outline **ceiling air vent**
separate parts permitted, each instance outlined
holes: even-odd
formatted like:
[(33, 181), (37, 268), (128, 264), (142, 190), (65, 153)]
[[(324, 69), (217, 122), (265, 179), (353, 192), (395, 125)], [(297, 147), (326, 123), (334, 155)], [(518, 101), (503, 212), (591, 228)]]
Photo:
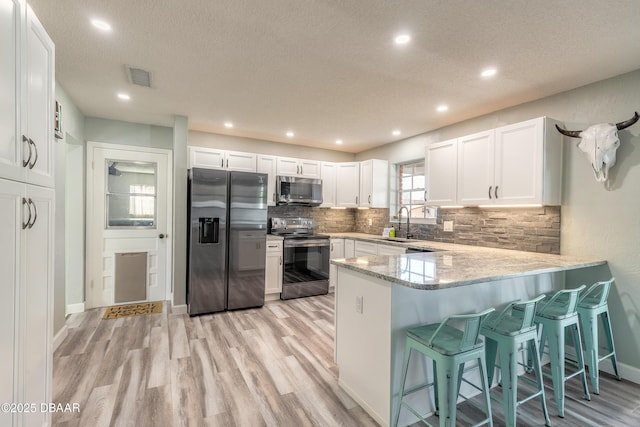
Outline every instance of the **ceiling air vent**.
[(128, 80), (130, 84), (132, 84), (151, 88), (151, 76), (150, 72), (142, 69), (129, 66), (125, 65)]

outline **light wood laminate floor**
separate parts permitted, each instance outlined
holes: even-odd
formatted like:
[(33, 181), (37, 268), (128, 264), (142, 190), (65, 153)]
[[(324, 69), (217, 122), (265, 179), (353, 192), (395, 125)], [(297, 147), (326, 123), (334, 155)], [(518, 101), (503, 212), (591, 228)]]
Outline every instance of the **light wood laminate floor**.
[[(80, 403), (81, 413), (53, 414), (53, 426), (278, 426), (373, 426), (378, 425), (337, 386), (337, 368), (333, 361), (334, 299), (332, 295), (270, 302), (264, 308), (221, 313), (196, 317), (171, 313), (170, 305), (166, 303), (163, 314), (102, 320), (103, 309), (95, 309), (70, 316), (67, 321), (69, 334), (54, 354), (53, 401), (61, 403)], [(579, 382), (576, 378), (569, 382), (565, 419), (558, 418), (548, 390), (547, 398), (553, 426), (625, 426), (640, 425), (640, 386), (627, 381), (619, 382), (606, 375), (602, 378), (601, 394), (588, 403), (580, 398)], [(520, 409), (529, 418), (518, 423), (523, 426), (542, 425), (538, 402), (529, 402)], [(494, 426), (504, 425), (501, 408), (494, 403)], [(474, 418), (474, 411), (461, 403), (458, 408)]]

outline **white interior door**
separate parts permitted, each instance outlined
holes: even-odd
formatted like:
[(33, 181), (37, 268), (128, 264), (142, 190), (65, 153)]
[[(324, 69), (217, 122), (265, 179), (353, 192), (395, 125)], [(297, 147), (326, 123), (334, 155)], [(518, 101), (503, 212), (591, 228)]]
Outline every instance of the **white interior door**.
[(167, 150), (88, 142), (87, 158), (87, 307), (96, 307), (124, 303), (170, 299), (170, 286), (168, 280), (171, 276), (171, 202), (171, 152)]

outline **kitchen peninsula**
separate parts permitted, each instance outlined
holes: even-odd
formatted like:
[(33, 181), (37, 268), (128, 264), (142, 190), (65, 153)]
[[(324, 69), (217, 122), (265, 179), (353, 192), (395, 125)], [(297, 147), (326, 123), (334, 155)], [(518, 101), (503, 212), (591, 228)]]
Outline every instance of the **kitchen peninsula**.
[[(531, 298), (542, 293), (580, 285), (566, 281), (565, 270), (587, 269), (597, 278), (610, 273), (606, 260), (591, 259), (431, 242), (395, 242), (389, 243), (435, 250), (431, 252), (399, 255), (336, 259), (331, 261), (337, 268), (336, 295), (336, 361), (339, 368), (339, 384), (381, 425), (388, 426), (395, 411), (395, 402), (400, 386), (400, 376), (406, 329), (418, 325), (441, 322), (448, 315), (478, 312), (490, 307), (500, 309), (511, 301)], [(412, 357), (407, 380), (407, 388), (423, 383), (426, 374), (431, 379), (431, 365)], [(412, 405), (426, 413), (432, 410), (429, 396), (426, 391), (415, 395)], [(399, 425), (407, 425), (417, 420), (414, 416), (403, 410)], [(347, 238), (366, 239), (386, 243), (375, 236), (342, 236)], [(473, 395), (472, 391), (463, 387), (463, 395)]]

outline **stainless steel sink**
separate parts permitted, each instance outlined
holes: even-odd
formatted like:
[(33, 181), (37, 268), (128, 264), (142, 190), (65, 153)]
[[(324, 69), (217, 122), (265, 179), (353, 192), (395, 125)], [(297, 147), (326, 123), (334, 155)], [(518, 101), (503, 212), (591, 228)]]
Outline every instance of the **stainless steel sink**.
[(386, 237), (381, 239), (381, 240), (395, 242), (409, 242), (414, 241), (414, 239), (410, 239), (394, 237)]

